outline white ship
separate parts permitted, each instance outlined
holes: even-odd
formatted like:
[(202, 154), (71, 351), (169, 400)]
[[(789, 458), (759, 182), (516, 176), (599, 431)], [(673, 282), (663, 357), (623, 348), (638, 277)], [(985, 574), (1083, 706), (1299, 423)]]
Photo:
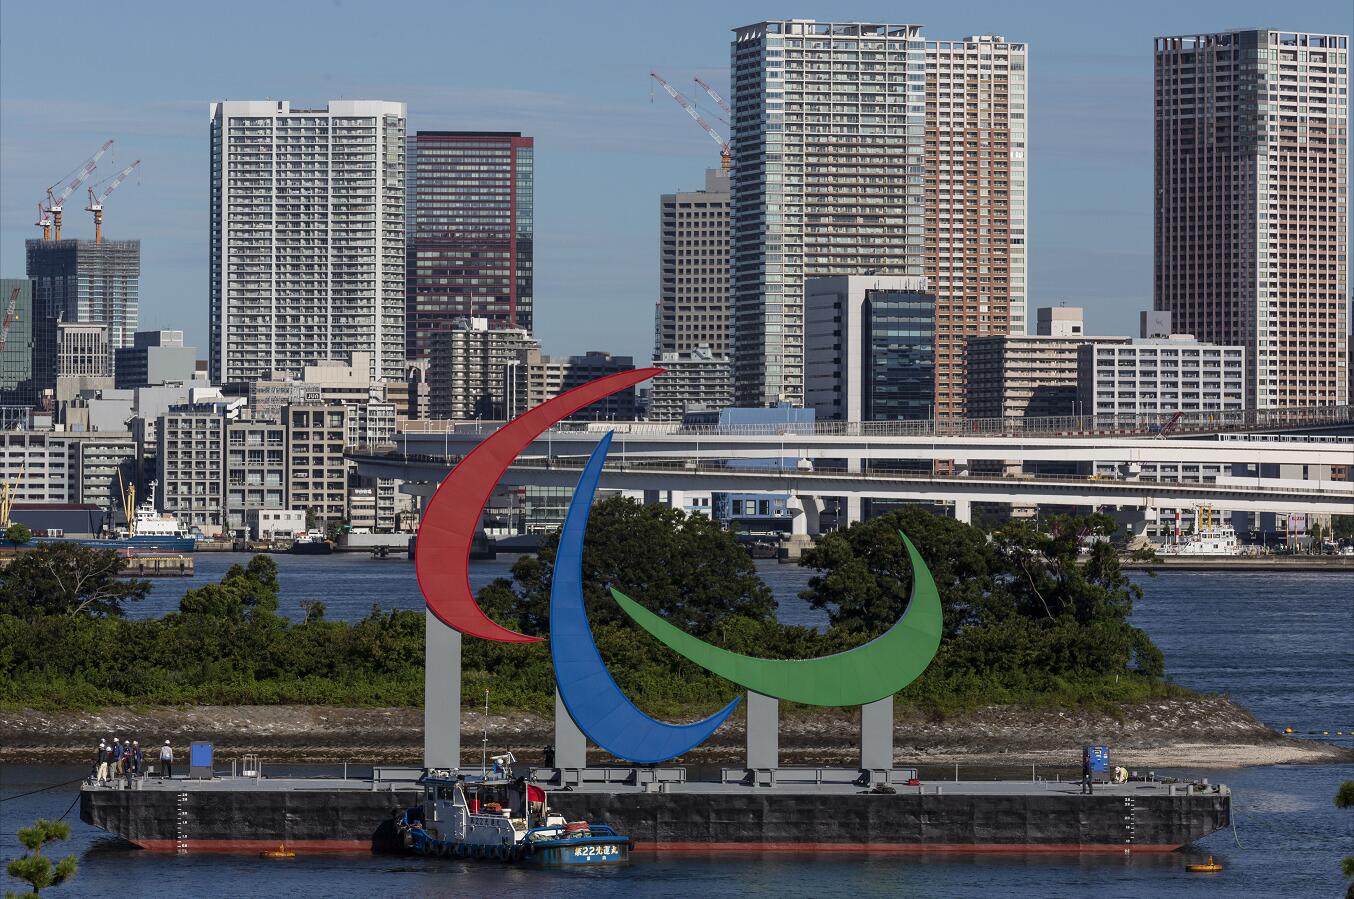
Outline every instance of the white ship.
[(1180, 530), (1180, 518), (1178, 510), (1174, 535), (1162, 546), (1157, 548), (1157, 554), (1164, 556), (1235, 556), (1243, 553), (1236, 533), (1230, 524), (1224, 523), (1220, 516), (1215, 516), (1212, 507), (1201, 506), (1194, 509), (1194, 528), (1191, 533), (1182, 536)]

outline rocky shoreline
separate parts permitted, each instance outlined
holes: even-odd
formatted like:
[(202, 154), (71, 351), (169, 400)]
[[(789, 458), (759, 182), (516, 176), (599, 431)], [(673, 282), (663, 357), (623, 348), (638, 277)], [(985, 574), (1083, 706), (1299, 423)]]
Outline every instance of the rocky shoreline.
[[(1041, 766), (1071, 768), (1078, 763), (1082, 744), (1108, 744), (1118, 765), (1215, 768), (1265, 764), (1354, 761), (1354, 750), (1323, 742), (1297, 739), (1278, 734), (1226, 698), (1202, 696), (1154, 700), (1106, 711), (1055, 707), (990, 706), (940, 720), (914, 707), (899, 707), (895, 719), (895, 755), (899, 765)], [(272, 762), (418, 763), (422, 753), (422, 711), (408, 708), (338, 708), (314, 706), (199, 706), (191, 707), (107, 708), (92, 712), (45, 712), (28, 709), (0, 711), (0, 763), (74, 762), (89, 758), (100, 737), (134, 738), (151, 748), (169, 738), (182, 756), (190, 740), (212, 740), (219, 760), (254, 752)], [(780, 738), (782, 765), (854, 765), (858, 715), (852, 710), (799, 710), (783, 715)], [(513, 750), (522, 761), (540, 763), (541, 749), (552, 740), (553, 721), (535, 714), (490, 715), (489, 751)], [(689, 764), (737, 764), (743, 753), (744, 721), (732, 717), (711, 741), (679, 762)], [(478, 750), (485, 724), (483, 713), (467, 707), (463, 716), (463, 748)]]

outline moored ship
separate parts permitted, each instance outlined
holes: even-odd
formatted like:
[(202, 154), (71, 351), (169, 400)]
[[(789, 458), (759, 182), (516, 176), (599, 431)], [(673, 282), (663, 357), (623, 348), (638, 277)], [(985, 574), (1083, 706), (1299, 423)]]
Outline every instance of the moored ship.
[(1211, 507), (1196, 507), (1193, 531), (1181, 537), (1178, 513), (1174, 538), (1155, 550), (1159, 555), (1178, 557), (1223, 557), (1240, 555), (1242, 551), (1236, 532), (1231, 525), (1223, 522), (1220, 516), (1215, 516)]
[(405, 850), (422, 856), (489, 859), (551, 866), (614, 864), (628, 861), (632, 841), (607, 825), (582, 821), (570, 821), (547, 806), (547, 791), (520, 778), (516, 780), (456, 775), (448, 769), (429, 769), (418, 782), (424, 788), (423, 802), (398, 816), (395, 826)]
[(36, 537), (37, 542), (55, 541), (74, 542), (100, 549), (187, 552), (194, 550), (198, 538), (180, 523), (174, 515), (160, 513), (155, 506), (156, 481), (150, 481), (148, 497), (139, 505), (134, 505), (135, 495), (134, 488), (129, 486), (123, 498), (128, 524), (109, 537), (74, 538), (62, 537)]

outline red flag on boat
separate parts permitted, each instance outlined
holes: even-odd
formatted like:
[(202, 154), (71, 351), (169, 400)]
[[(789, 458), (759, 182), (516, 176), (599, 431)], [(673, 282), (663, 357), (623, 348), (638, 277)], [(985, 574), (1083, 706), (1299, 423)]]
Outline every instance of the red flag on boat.
[(542, 788), (528, 784), (527, 789), (527, 798), (528, 802), (545, 802), (546, 797), (545, 792)]

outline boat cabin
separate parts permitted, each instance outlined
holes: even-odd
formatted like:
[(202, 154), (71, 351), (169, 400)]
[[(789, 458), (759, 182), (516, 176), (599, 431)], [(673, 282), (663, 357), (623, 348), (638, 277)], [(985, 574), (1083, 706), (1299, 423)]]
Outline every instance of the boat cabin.
[(511, 846), (525, 838), (528, 831), (545, 826), (564, 826), (564, 818), (547, 813), (544, 790), (527, 784), (525, 779), (485, 779), (474, 776), (456, 775), (445, 769), (434, 769), (421, 779), (424, 790), (424, 828), (436, 839), (452, 842), (491, 846)]

